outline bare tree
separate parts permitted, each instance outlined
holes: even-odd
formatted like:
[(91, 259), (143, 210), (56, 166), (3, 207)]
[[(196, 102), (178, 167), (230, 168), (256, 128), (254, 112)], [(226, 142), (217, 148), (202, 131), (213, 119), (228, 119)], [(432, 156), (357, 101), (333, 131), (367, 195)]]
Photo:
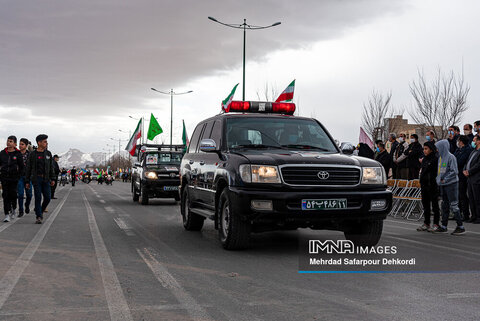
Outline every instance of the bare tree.
[(414, 106), (409, 113), (414, 121), (422, 126), (424, 130), (433, 130), (436, 137), (443, 139), (447, 137), (448, 127), (459, 123), (463, 115), (468, 108), (467, 102), (467, 98), (470, 88), (464, 81), (463, 72), (460, 76), (456, 76), (453, 71), (446, 75), (439, 69), (436, 78), (429, 84), (422, 71), (418, 71), (418, 81), (413, 80), (410, 86), (410, 91), (414, 99)]
[(275, 101), (279, 95), (279, 92), (276, 86), (274, 86), (266, 82), (263, 89), (263, 92), (260, 92), (260, 90), (257, 90), (256, 94), (259, 101)]
[(392, 118), (395, 112), (391, 104), (392, 93), (383, 94), (373, 90), (368, 100), (368, 102), (363, 104), (362, 121), (362, 126), (366, 133), (370, 135), (374, 141), (381, 139), (383, 140), (387, 136), (389, 128), (386, 128), (386, 118)]

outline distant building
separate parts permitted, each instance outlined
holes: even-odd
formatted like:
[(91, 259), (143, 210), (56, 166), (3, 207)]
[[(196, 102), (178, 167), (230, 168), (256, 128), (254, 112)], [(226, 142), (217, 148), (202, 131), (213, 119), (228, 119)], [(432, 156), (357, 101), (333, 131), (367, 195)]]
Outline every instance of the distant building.
[[(425, 137), (427, 131), (431, 129), (424, 124), (409, 124), (407, 119), (403, 119), (403, 115), (396, 115), (392, 118), (386, 118), (385, 121), (385, 132), (384, 130), (385, 135), (384, 140), (387, 140), (390, 133), (394, 133), (398, 136), (401, 132), (407, 135), (407, 139), (412, 134), (417, 134), (419, 138), (419, 142), (422, 144), (426, 141)], [(438, 132), (441, 132), (441, 126), (435, 126), (435, 130)], [(389, 143), (386, 149), (389, 149)]]

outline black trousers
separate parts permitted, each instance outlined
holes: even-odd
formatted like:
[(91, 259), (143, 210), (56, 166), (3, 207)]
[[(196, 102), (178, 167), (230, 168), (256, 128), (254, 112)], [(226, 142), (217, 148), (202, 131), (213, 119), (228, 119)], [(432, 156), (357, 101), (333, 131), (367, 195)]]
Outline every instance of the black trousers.
[(421, 191), (422, 203), (424, 210), (424, 222), (426, 225), (430, 225), (431, 219), (431, 211), (432, 207), (434, 216), (433, 223), (439, 225), (440, 216), (440, 212), (438, 199), (439, 195), (437, 186), (431, 187), (425, 188), (427, 187), (422, 186)]
[(469, 200), (468, 193), (468, 181), (465, 179), (460, 179), (459, 182), (459, 207), (464, 220), (466, 220), (470, 218)]
[(419, 179), (419, 176), (420, 168), (409, 168), (408, 171), (408, 179), (411, 180)]
[(469, 201), (471, 213), (471, 219), (480, 222), (480, 184), (473, 184), (469, 182), (468, 183), (468, 191)]
[(51, 198), (54, 198), (55, 194), (55, 191), (57, 187), (58, 183), (58, 179), (59, 178), (55, 179), (54, 184), (55, 185), (51, 186)]
[(16, 209), (17, 205), (17, 190), (18, 180), (3, 180), (1, 181), (2, 185), (2, 195), (4, 206), (4, 211), (5, 215), (10, 214), (10, 213), (12, 209)]

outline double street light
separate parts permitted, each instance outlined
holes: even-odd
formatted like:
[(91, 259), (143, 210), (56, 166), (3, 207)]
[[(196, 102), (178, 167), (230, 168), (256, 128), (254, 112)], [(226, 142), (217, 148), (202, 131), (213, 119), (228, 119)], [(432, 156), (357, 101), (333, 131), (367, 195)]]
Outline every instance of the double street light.
[(260, 26), (248, 25), (245, 18), (244, 21), (242, 24), (228, 24), (220, 21), (210, 16), (209, 15), (208, 19), (225, 26), (237, 29), (243, 29), (243, 85), (242, 100), (245, 101), (245, 65), (246, 57), (246, 30), (254, 30), (265, 29), (280, 25), (282, 23), (280, 22), (276, 22), (271, 25), (265, 26)]
[(170, 92), (166, 92), (158, 90), (154, 88), (151, 88), (151, 90), (162, 94), (169, 95), (170, 95), (171, 101), (171, 115), (170, 134), (170, 145), (172, 145), (173, 123), (173, 96), (180, 95), (188, 94), (193, 92), (194, 91), (190, 90), (186, 92), (177, 93), (173, 91), (173, 89), (170, 90)]

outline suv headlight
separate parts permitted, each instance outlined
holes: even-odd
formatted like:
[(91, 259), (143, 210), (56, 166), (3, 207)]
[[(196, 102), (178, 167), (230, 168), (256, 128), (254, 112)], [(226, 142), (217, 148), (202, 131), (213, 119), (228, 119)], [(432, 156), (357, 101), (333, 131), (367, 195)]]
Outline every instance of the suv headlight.
[(158, 178), (156, 172), (148, 171), (150, 172), (145, 172), (145, 177), (149, 179), (156, 179)]
[(362, 184), (386, 185), (386, 175), (384, 170), (383, 167), (365, 167), (361, 170), (363, 170), (362, 180)]
[(252, 165), (244, 164), (239, 166), (240, 175), (243, 181), (247, 183), (281, 183), (281, 182), (277, 166)]

